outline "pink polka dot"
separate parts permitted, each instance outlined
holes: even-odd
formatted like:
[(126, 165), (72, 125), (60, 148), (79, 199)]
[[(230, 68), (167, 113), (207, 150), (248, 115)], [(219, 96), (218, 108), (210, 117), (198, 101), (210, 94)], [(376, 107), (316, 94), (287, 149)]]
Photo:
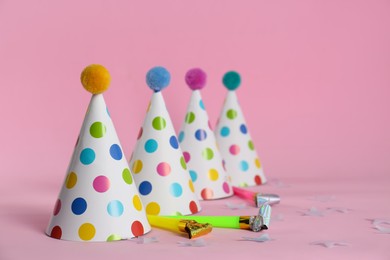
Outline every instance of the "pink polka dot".
[(96, 191), (102, 193), (107, 191), (110, 187), (110, 180), (105, 176), (101, 175), (97, 177), (96, 177), (93, 182), (93, 186)]
[(53, 213), (54, 217), (55, 216), (60, 212), (61, 208), (61, 201), (58, 199), (56, 202)]
[(240, 147), (237, 145), (231, 145), (229, 149), (230, 153), (233, 155), (237, 155), (240, 151)]
[(189, 162), (191, 158), (190, 153), (186, 152), (183, 152), (183, 156), (185, 160), (186, 164), (187, 163)]
[(222, 187), (223, 187), (224, 192), (228, 194), (230, 193), (230, 187), (228, 183), (226, 182), (224, 182)]
[(171, 172), (171, 167), (168, 163), (164, 162), (162, 162), (158, 164), (157, 169), (158, 174), (162, 176), (166, 176), (170, 174)]
[(214, 193), (212, 189), (208, 188), (204, 188), (201, 192), (201, 196), (204, 200), (211, 199), (214, 197)]

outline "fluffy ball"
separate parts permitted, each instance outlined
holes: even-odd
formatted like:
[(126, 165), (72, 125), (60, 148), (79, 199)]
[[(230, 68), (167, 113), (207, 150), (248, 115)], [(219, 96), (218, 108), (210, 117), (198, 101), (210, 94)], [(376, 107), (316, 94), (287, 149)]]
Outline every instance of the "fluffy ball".
[(84, 88), (88, 91), (93, 94), (98, 94), (102, 93), (106, 90), (108, 89), (109, 85), (110, 85), (111, 77), (108, 70), (103, 66), (98, 64), (93, 64), (88, 66), (82, 71), (81, 76), (81, 82)]
[(223, 83), (225, 87), (229, 90), (234, 90), (238, 88), (241, 82), (241, 78), (239, 74), (237, 72), (233, 71), (230, 71), (226, 73), (223, 78)]
[(146, 76), (146, 82), (149, 87), (150, 88), (156, 92), (160, 91), (169, 85), (171, 77), (170, 74), (166, 68), (157, 66), (149, 70)]
[(207, 76), (205, 72), (199, 68), (193, 68), (187, 72), (185, 76), (185, 80), (190, 89), (195, 90), (203, 89), (206, 83)]

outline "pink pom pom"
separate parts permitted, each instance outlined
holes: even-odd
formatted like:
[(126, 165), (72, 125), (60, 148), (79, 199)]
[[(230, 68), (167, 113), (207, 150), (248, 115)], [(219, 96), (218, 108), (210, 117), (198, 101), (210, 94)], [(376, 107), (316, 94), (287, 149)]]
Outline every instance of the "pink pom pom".
[(205, 72), (199, 68), (195, 68), (188, 71), (185, 76), (185, 80), (190, 89), (194, 90), (198, 90), (204, 88), (206, 81), (207, 76)]

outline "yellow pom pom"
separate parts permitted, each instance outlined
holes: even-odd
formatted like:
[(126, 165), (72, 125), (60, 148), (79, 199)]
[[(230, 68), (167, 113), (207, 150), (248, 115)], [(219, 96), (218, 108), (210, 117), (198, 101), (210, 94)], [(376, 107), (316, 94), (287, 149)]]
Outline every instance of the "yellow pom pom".
[(111, 77), (108, 71), (104, 66), (97, 64), (93, 64), (86, 67), (81, 74), (81, 82), (84, 88), (88, 91), (93, 94), (98, 94), (102, 93), (106, 90), (108, 89), (111, 79)]

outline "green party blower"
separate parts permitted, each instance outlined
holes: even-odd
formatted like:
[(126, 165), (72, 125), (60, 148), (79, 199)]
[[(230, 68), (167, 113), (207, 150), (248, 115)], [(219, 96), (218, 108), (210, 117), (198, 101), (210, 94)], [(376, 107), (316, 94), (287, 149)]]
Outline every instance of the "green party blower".
[(252, 216), (198, 216), (190, 215), (182, 216), (184, 215), (172, 216), (163, 216), (161, 217), (180, 219), (184, 219), (196, 221), (202, 223), (208, 223), (217, 228), (229, 228), (250, 230), (256, 232), (260, 231), (264, 229), (268, 229), (270, 222), (271, 210), (271, 206), (265, 203), (259, 210), (259, 214)]

